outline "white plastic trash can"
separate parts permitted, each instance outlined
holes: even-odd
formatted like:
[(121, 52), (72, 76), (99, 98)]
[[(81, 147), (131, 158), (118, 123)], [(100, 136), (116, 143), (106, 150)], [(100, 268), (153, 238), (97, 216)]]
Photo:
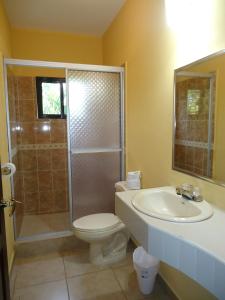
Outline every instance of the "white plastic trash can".
[(133, 259), (134, 269), (136, 270), (139, 287), (141, 292), (146, 295), (151, 293), (154, 287), (155, 279), (158, 272), (159, 266), (159, 260), (156, 258), (150, 255), (145, 251), (143, 247), (138, 247), (134, 250), (133, 255)]

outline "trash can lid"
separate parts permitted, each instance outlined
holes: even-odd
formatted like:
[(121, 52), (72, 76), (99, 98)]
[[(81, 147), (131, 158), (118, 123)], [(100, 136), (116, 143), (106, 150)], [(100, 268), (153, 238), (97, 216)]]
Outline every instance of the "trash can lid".
[(139, 267), (144, 268), (154, 267), (158, 265), (159, 264), (159, 260), (155, 257), (147, 253), (144, 248), (140, 246), (135, 249), (133, 255), (133, 262), (139, 266)]

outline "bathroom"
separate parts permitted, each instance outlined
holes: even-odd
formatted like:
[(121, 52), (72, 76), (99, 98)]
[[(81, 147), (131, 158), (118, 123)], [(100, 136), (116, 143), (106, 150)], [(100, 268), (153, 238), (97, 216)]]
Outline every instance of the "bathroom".
[[(175, 186), (187, 182), (199, 187), (207, 200), (224, 210), (224, 187), (182, 173), (172, 168), (173, 94), (174, 70), (225, 48), (224, 29), (224, 0), (175, 1), (167, 0), (137, 0), (117, 1), (118, 5), (113, 15), (109, 15), (107, 26), (100, 30), (92, 24), (87, 32), (80, 30), (75, 31), (72, 23), (70, 28), (65, 26), (67, 18), (71, 17), (69, 9), (66, 10), (68, 15), (64, 15), (60, 7), (47, 10), (53, 19), (63, 17), (56, 27), (47, 26), (43, 16), (40, 27), (24, 23), (26, 18), (19, 19), (19, 13), (31, 9), (30, 13), (40, 12), (42, 6), (32, 0), (32, 7), (23, 1), (25, 7), (20, 7), (13, 1), (0, 1), (0, 47), (1, 57), (0, 82), (1, 86), (0, 103), (1, 140), (0, 147), (1, 163), (9, 162), (4, 84), (3, 58), (23, 60), (78, 64), (114, 66), (125, 70), (124, 86), (125, 102), (125, 161), (126, 171), (140, 170), (142, 175), (142, 188), (165, 186)], [(35, 257), (32, 267), (38, 269), (38, 265), (49, 267), (53, 265), (52, 273), (61, 273), (55, 278), (46, 271), (46, 280), (26, 287), (27, 293), (35, 293), (39, 286), (57, 282), (62, 293), (61, 299), (66, 299), (65, 292), (64, 273), (57, 270), (57, 264), (60, 270), (63, 259), (59, 254), (50, 255), (57, 246), (62, 251), (77, 247), (82, 254), (84, 244), (75, 241), (74, 236), (70, 235), (53, 239), (50, 245), (44, 240), (37, 240), (30, 244), (29, 249), (25, 247), (29, 242), (15, 241), (13, 220), (9, 215), (10, 209), (5, 209), (6, 234), (9, 268), (12, 269), (15, 254), (25, 261), (31, 252)], [(59, 176), (66, 172), (68, 157), (62, 153), (67, 153), (67, 128), (63, 119), (51, 120), (46, 125), (54, 129), (55, 122), (55, 135), (45, 136), (46, 140), (39, 140), (35, 149), (37, 162), (42, 152), (50, 152), (48, 162), (51, 161), (51, 166), (44, 163), (45, 170), (38, 169), (38, 162), (31, 166), (32, 170), (21, 171), (43, 175), (43, 173)], [(214, 299), (214, 296), (194, 280), (166, 264), (162, 263), (160, 267), (160, 274), (169, 287), (179, 299)], [(64, 216), (70, 212), (68, 190), (65, 184), (63, 191), (64, 201), (56, 202), (54, 197), (50, 203), (44, 202), (43, 206), (36, 207), (37, 203), (27, 203), (25, 211), (21, 211), (19, 202), (14, 214), (20, 214), (26, 217), (46, 216), (47, 220), (51, 221), (49, 216), (55, 214)], [(143, 299), (142, 295), (132, 289), (132, 282), (135, 286), (135, 274), (129, 262), (117, 269), (98, 272), (111, 280), (111, 272), (116, 273), (121, 286), (110, 294), (113, 299)], [(23, 66), (12, 66), (17, 81), (21, 73), (31, 81), (31, 77), (41, 76), (58, 77), (66, 78), (66, 74), (60, 75), (63, 69), (49, 70), (39, 66), (34, 68), (43, 69), (35, 74), (33, 67)], [(37, 234), (51, 234), (51, 228), (60, 224), (55, 223), (42, 229), (43, 222), (38, 226), (25, 226), (26, 230), (39, 230)], [(39, 189), (27, 191), (34, 194), (38, 197), (47, 191), (58, 196), (57, 192), (44, 181), (44, 191)], [(3, 178), (3, 186), (4, 198), (11, 199), (10, 180)], [(81, 271), (82, 276), (78, 276), (75, 285), (79, 286), (78, 278), (86, 277), (88, 281), (96, 270)], [(59, 232), (66, 231), (71, 224), (69, 215), (60, 229)], [(59, 161), (58, 154), (60, 152), (62, 165), (55, 171), (52, 166), (58, 167), (54, 160)], [(52, 263), (39, 262), (45, 255), (49, 256)], [(73, 273), (69, 267), (70, 255), (67, 255), (66, 265), (67, 271)], [(83, 264), (83, 269), (91, 267), (84, 263), (85, 255), (79, 259)], [(27, 138), (38, 140), (38, 133), (33, 136), (31, 131)], [(48, 144), (50, 149), (37, 149), (42, 144)], [(60, 149), (51, 149), (51, 142), (58, 145)], [(109, 299), (101, 295), (95, 295), (95, 299)], [(86, 20), (90, 20), (90, 7), (87, 11)], [(28, 266), (23, 268), (23, 274), (28, 274)], [(123, 176), (119, 175), (114, 182), (121, 180)], [(20, 144), (20, 151), (28, 151)], [(68, 177), (57, 181), (67, 181)], [(39, 208), (42, 207), (44, 213), (40, 213)], [(130, 250), (127, 260), (131, 260)], [(19, 295), (20, 299), (30, 299)], [(24, 236), (29, 239), (30, 232)], [(82, 296), (77, 295), (77, 299), (83, 299)], [(29, 163), (35, 163), (32, 157)], [(35, 286), (35, 292), (30, 286)], [(88, 300), (92, 296), (85, 296)], [(70, 278), (75, 278), (74, 273)], [(30, 144), (35, 145), (31, 140)]]

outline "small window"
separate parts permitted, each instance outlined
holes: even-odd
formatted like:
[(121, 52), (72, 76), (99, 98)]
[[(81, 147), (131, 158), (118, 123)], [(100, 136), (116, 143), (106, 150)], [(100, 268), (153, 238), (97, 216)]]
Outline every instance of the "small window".
[(66, 85), (65, 80), (64, 78), (42, 77), (36, 77), (37, 98), (38, 110), (38, 117), (41, 118), (66, 118)]
[(201, 91), (196, 89), (189, 89), (187, 92), (187, 111), (189, 115), (197, 115), (199, 112), (199, 103), (201, 95)]

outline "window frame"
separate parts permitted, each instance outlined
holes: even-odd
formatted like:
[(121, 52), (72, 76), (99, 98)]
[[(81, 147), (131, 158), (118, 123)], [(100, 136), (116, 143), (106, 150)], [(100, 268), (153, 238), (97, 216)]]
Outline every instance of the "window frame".
[[(37, 102), (38, 114), (38, 118), (43, 119), (43, 118), (47, 119), (51, 118), (52, 119), (66, 119), (66, 115), (64, 111), (64, 98), (63, 83), (66, 83), (65, 78), (51, 77), (36, 77), (36, 86)], [(61, 114), (44, 114), (43, 111), (42, 91), (42, 90), (42, 83), (60, 83), (60, 100)]]

